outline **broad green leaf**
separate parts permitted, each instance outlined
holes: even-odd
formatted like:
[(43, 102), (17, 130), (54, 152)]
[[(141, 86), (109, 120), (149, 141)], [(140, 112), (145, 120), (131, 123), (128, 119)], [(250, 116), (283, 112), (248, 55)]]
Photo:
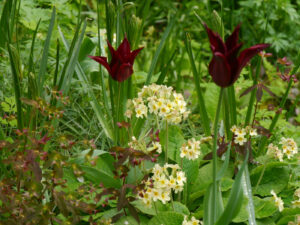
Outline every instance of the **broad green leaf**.
[[(257, 189), (253, 190), (254, 194), (258, 194), (262, 196), (269, 196), (271, 191), (272, 190), (273, 190), (277, 193), (281, 192), (286, 187), (289, 180), (289, 171), (290, 171), (287, 166), (286, 168), (286, 163), (276, 162), (272, 162), (267, 164), (263, 176), (259, 185)], [(257, 183), (263, 171), (264, 165), (261, 165), (252, 170), (250, 178), (251, 178), (251, 183), (255, 186)]]
[(112, 187), (116, 188), (120, 188), (121, 187), (121, 183), (120, 180), (114, 178), (114, 175), (111, 170), (107, 170), (106, 168), (100, 169), (102, 170), (98, 169), (88, 166), (81, 166), (82, 170), (84, 173), (84, 178), (92, 182), (96, 185), (98, 185), (102, 183), (106, 188)]
[(162, 225), (160, 224), (167, 225), (181, 225), (183, 220), (184, 220), (184, 216), (182, 214), (175, 212), (161, 212), (156, 216), (151, 219), (148, 224), (155, 225)]
[[(195, 181), (191, 188), (190, 202), (204, 195), (208, 187), (212, 182), (212, 163), (208, 163), (199, 169), (198, 176)], [(226, 191), (231, 187), (228, 187), (230, 181), (227, 179), (231, 179), (233, 175), (233, 167), (232, 165), (227, 168), (227, 169), (224, 175), (224, 177), (221, 181), (221, 185), (222, 191)], [(221, 167), (221, 162), (218, 162), (217, 167), (218, 171)]]
[(264, 199), (254, 196), (253, 199), (255, 208), (255, 212), (256, 218), (262, 219), (260, 218), (266, 218), (271, 216), (278, 210), (274, 203), (274, 200), (271, 198), (264, 198)]
[(122, 218), (115, 223), (113, 224), (118, 225), (126, 225), (124, 224), (133, 225), (148, 225), (148, 223), (149, 219), (147, 217), (140, 215), (139, 214), (140, 223), (139, 223), (131, 216), (122, 217)]

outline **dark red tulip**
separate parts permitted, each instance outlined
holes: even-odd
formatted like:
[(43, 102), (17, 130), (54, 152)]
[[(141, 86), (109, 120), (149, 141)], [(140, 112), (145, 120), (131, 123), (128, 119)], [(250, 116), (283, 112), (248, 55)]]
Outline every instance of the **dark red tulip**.
[(133, 72), (133, 66), (134, 60), (138, 54), (143, 48), (140, 48), (131, 52), (130, 47), (130, 45), (126, 37), (125, 37), (123, 41), (120, 45), (117, 50), (114, 49), (108, 41), (107, 42), (111, 56), (112, 57), (110, 63), (107, 62), (107, 58), (106, 57), (98, 56), (88, 56), (92, 59), (96, 61), (105, 67), (109, 73), (112, 78), (113, 79), (119, 82), (123, 82), (131, 76)]
[(240, 25), (237, 26), (233, 32), (227, 39), (225, 44), (219, 34), (214, 32), (210, 29), (204, 24), (209, 38), (210, 44), (211, 49), (213, 53), (213, 57), (209, 65), (209, 72), (213, 80), (218, 86), (225, 87), (231, 86), (238, 78), (242, 69), (246, 66), (247, 62), (258, 53), (269, 46), (269, 44), (258, 44), (244, 50), (239, 54), (239, 50), (240, 50), (243, 44), (238, 42), (238, 38), (240, 27)]

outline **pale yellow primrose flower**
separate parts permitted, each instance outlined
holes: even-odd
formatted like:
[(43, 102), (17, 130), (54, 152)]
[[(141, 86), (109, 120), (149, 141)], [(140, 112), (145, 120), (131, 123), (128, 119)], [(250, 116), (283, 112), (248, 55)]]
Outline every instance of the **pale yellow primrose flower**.
[(273, 195), (273, 198), (275, 202), (276, 208), (277, 206), (280, 212), (283, 211), (284, 207), (284, 204), (281, 198), (277, 196), (275, 192), (273, 191), (275, 190), (271, 190), (271, 194)]

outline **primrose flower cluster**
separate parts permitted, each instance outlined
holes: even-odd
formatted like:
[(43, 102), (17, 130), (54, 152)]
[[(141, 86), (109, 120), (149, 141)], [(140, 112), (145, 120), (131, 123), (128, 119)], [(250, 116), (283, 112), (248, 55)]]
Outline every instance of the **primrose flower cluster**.
[(133, 136), (132, 139), (132, 141), (128, 143), (129, 147), (135, 149), (141, 150), (145, 152), (150, 152), (155, 150), (156, 152), (160, 154), (162, 151), (162, 147), (159, 141), (153, 140), (150, 144), (150, 145), (145, 143), (147, 142), (137, 140), (135, 136)]
[(294, 155), (298, 153), (298, 148), (296, 142), (291, 138), (286, 138), (282, 137), (280, 142), (278, 143), (281, 145), (281, 149), (277, 146), (276, 146), (271, 143), (268, 147), (267, 155), (269, 155), (273, 157), (279, 159), (282, 163), (284, 155), (286, 155), (288, 159), (292, 158)]
[(182, 145), (180, 155), (181, 158), (186, 158), (190, 160), (194, 160), (198, 159), (201, 153), (200, 150), (200, 144), (207, 142), (213, 139), (212, 138), (211, 136), (207, 136), (209, 137), (204, 137), (199, 140), (201, 141), (196, 141), (195, 138), (190, 139), (185, 143)]
[(192, 217), (191, 220), (188, 220), (186, 215), (184, 218), (184, 222), (183, 220), (182, 225), (202, 225), (203, 223), (195, 218), (196, 217)]
[(139, 198), (143, 201), (146, 206), (151, 207), (153, 200), (155, 203), (158, 199), (164, 204), (171, 200), (172, 191), (178, 193), (182, 191), (185, 183), (186, 183), (186, 179), (184, 171), (180, 171), (180, 166), (171, 164), (165, 164), (162, 168), (159, 164), (155, 164), (152, 170), (153, 176), (144, 182), (145, 186), (144, 190), (139, 192)]
[(240, 128), (235, 125), (231, 128), (231, 130), (234, 134), (235, 135), (234, 139), (234, 143), (238, 144), (242, 146), (247, 140), (247, 137), (246, 139), (245, 135), (246, 137), (248, 133), (251, 137), (253, 137), (257, 136), (257, 131), (256, 129), (249, 126), (248, 126), (245, 128)]
[(134, 112), (137, 118), (145, 118), (148, 116), (148, 112), (168, 121), (169, 122), (176, 124), (180, 123), (182, 120), (187, 118), (190, 112), (186, 108), (187, 103), (186, 103), (182, 94), (175, 92), (172, 87), (168, 87), (164, 85), (152, 84), (148, 86), (144, 86), (140, 92), (138, 93), (138, 97), (131, 100), (129, 99), (127, 103), (127, 109), (125, 113), (125, 117), (131, 118)]

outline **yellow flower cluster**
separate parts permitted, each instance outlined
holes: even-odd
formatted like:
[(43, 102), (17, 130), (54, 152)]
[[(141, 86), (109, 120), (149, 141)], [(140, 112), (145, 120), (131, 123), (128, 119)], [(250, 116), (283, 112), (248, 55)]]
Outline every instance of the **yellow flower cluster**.
[(155, 203), (158, 199), (164, 204), (171, 200), (172, 190), (176, 193), (183, 191), (184, 184), (186, 181), (185, 173), (182, 171), (180, 171), (180, 166), (171, 164), (166, 164), (162, 167), (157, 163), (152, 170), (153, 176), (145, 182), (145, 189), (139, 192), (139, 197), (147, 206), (151, 207), (153, 200)]
[(298, 148), (296, 142), (291, 138), (286, 138), (282, 137), (280, 142), (278, 143), (281, 145), (281, 149), (277, 146), (276, 146), (271, 143), (268, 147), (267, 155), (269, 155), (280, 160), (280, 161), (284, 161), (283, 160), (284, 155), (286, 155), (288, 159), (289, 159), (298, 153)]
[(144, 141), (137, 140), (135, 136), (132, 136), (132, 138), (131, 142), (128, 143), (129, 147), (133, 149), (142, 151), (146, 152), (150, 152), (154, 150), (156, 150), (156, 152), (160, 154), (162, 151), (162, 147), (160, 143), (156, 141), (152, 141), (149, 146), (149, 144), (148, 144)]
[(186, 105), (187, 105), (182, 95), (175, 92), (172, 87), (168, 87), (164, 85), (151, 84), (151, 85), (142, 87), (142, 90), (138, 93), (138, 97), (131, 100), (129, 99), (127, 103), (127, 109), (125, 113), (125, 117), (131, 118), (134, 112), (137, 118), (146, 118), (148, 115), (148, 113), (153, 114), (172, 123), (177, 124), (181, 122), (182, 120), (187, 118), (190, 112), (187, 110)]
[(249, 126), (248, 126), (245, 128), (240, 128), (235, 125), (231, 128), (231, 130), (234, 134), (235, 135), (234, 139), (234, 143), (238, 144), (242, 146), (247, 140), (247, 138), (245, 137), (248, 133), (251, 137), (253, 137), (257, 136), (257, 131), (256, 129)]
[(196, 217), (192, 217), (191, 220), (188, 220), (186, 215), (184, 218), (184, 222), (183, 220), (182, 225), (202, 225), (203, 223), (195, 218)]
[(273, 195), (273, 198), (275, 202), (276, 208), (277, 206), (280, 212), (283, 211), (284, 207), (284, 204), (281, 198), (277, 196), (275, 192), (273, 191), (275, 190), (271, 190), (271, 194)]
[(290, 138), (286, 138), (282, 137), (280, 143), (282, 146), (283, 153), (286, 154), (286, 155), (288, 158), (289, 159), (294, 156), (294, 155), (298, 153), (298, 148), (296, 142), (295, 143), (294, 139)]
[(201, 142), (200, 141), (196, 141), (193, 137), (192, 139), (188, 140), (188, 142), (183, 144), (181, 148), (181, 150), (180, 157), (183, 158), (185, 157), (189, 159), (190, 160), (195, 160), (199, 157), (200, 153), (200, 146)]

